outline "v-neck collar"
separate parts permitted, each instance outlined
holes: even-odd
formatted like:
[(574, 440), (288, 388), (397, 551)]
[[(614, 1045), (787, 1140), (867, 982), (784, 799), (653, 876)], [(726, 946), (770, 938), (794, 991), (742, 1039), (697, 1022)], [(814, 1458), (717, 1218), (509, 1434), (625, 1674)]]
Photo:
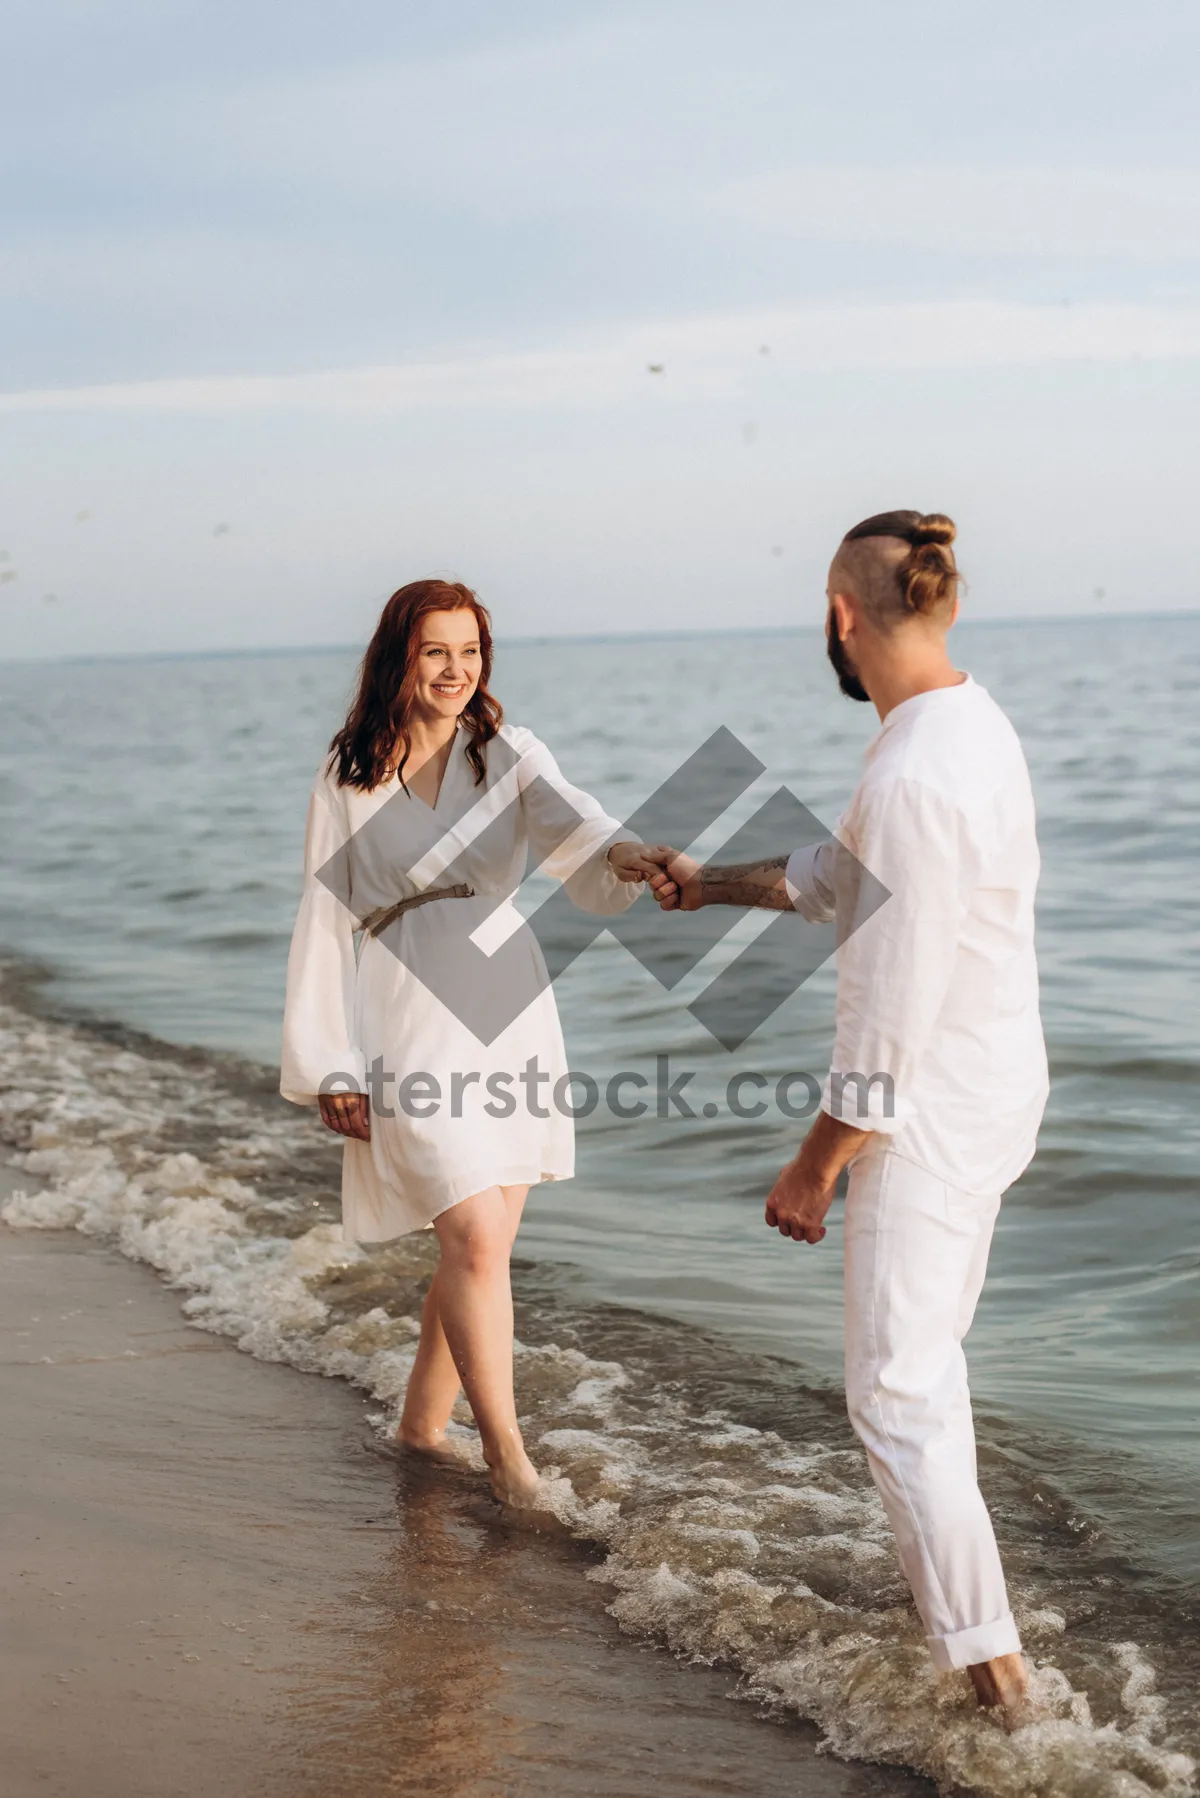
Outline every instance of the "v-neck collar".
[(418, 802), (432, 815), (437, 816), (453, 770), (462, 758), (463, 740), (463, 728), (460, 721), (456, 726), (455, 736), (450, 740), (450, 751), (432, 805), (427, 801), (411, 786), (407, 788), (410, 797)]

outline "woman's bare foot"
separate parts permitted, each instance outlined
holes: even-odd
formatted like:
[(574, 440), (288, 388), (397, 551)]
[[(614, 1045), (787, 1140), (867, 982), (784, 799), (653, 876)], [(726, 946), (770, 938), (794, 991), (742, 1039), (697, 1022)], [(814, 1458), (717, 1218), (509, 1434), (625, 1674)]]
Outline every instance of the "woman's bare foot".
[(980, 1706), (1003, 1710), (1007, 1722), (1014, 1724), (1020, 1721), (1028, 1702), (1029, 1678), (1023, 1655), (1018, 1651), (967, 1667)]
[(522, 1449), (518, 1456), (508, 1457), (489, 1466), (489, 1477), (494, 1495), (501, 1504), (515, 1508), (529, 1508), (534, 1504), (541, 1483), (539, 1475)]
[(440, 1462), (461, 1464), (464, 1457), (457, 1443), (442, 1431), (418, 1431), (401, 1423), (393, 1439), (396, 1446)]

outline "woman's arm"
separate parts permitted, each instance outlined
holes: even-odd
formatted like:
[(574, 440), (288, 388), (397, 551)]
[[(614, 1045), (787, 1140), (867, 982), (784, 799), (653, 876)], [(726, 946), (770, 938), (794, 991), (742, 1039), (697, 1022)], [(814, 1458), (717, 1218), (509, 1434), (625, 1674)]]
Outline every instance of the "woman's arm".
[[(354, 919), (345, 902), (318, 877), (345, 844), (348, 831), (320, 779), (310, 798), (305, 840), (304, 885), (289, 952), (283, 1024), (280, 1091), (286, 1099), (301, 1105), (319, 1105), (326, 1123), (345, 1134), (366, 1135), (369, 1129), (365, 1117), (365, 1061), (354, 1039), (356, 965), (353, 939)], [(353, 1130), (342, 1127), (353, 1121)]]
[(596, 799), (566, 780), (546, 746), (528, 732), (522, 732), (519, 786), (524, 816), (534, 865), (563, 882), (572, 901), (583, 910), (602, 915), (623, 913), (636, 899), (653, 863), (640, 845), (622, 839), (620, 822), (608, 815)]

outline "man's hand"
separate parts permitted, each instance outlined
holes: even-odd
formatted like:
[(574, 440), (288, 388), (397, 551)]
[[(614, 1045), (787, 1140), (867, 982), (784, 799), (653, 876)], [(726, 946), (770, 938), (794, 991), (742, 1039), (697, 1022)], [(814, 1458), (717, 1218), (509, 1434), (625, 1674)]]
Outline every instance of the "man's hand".
[(370, 1118), (367, 1094), (352, 1092), (322, 1093), (318, 1101), (322, 1120), (329, 1129), (344, 1136), (364, 1141), (370, 1141)]
[(834, 1197), (837, 1175), (815, 1174), (805, 1167), (803, 1151), (782, 1169), (766, 1201), (765, 1222), (782, 1235), (798, 1242), (819, 1243), (827, 1234), (824, 1220)]
[(702, 902), (700, 874), (701, 865), (693, 858), (664, 845), (656, 847), (651, 853), (657, 865), (647, 880), (653, 895), (662, 910), (666, 911), (675, 910), (692, 911), (698, 909)]
[(834, 1118), (822, 1110), (796, 1156), (781, 1171), (767, 1199), (765, 1217), (767, 1225), (795, 1241), (817, 1244), (827, 1235), (824, 1220), (834, 1196), (838, 1175), (866, 1145), (869, 1133)]
[(659, 863), (658, 871), (650, 875), (649, 884), (661, 909), (692, 911), (708, 905), (720, 904), (744, 908), (789, 911), (793, 909), (785, 874), (789, 858), (787, 853), (736, 866), (701, 865), (691, 857), (661, 845), (646, 853)]

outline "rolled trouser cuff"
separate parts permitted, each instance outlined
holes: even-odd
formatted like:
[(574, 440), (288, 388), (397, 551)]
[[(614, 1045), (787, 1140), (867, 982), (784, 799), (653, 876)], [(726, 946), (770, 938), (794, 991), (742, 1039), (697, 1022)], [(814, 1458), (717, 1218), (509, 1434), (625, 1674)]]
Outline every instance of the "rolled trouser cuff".
[(1020, 1636), (1010, 1611), (996, 1620), (947, 1635), (925, 1637), (936, 1670), (944, 1672), (961, 1669), (1021, 1650)]

